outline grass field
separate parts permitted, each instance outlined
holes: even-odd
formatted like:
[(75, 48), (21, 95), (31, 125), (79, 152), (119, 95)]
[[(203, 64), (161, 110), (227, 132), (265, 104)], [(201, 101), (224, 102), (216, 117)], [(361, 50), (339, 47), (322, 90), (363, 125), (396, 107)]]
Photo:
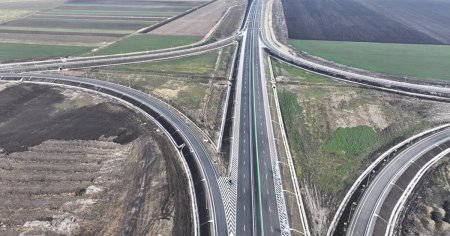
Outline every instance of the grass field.
[(195, 36), (174, 36), (154, 35), (142, 34), (140, 35), (134, 35), (124, 39), (111, 45), (96, 52), (95, 51), (95, 55), (102, 55), (133, 52), (140, 51), (154, 50), (167, 48), (180, 46), (189, 44), (197, 41), (202, 38)]
[(423, 79), (430, 79), (450, 81), (450, 46), (444, 45), (424, 45), (402, 44), (390, 44), (372, 43), (350, 42), (322, 41), (305, 40), (289, 40), (290, 45), (314, 55), (343, 64), (371, 71), (398, 76), (402, 76), (415, 77)]
[(313, 228), (321, 235), (325, 234), (330, 218), (334, 213), (343, 196), (362, 170), (375, 158), (380, 154), (380, 150), (390, 145), (394, 140), (398, 141), (411, 134), (430, 126), (435, 122), (450, 119), (446, 112), (450, 108), (448, 104), (416, 99), (368, 89), (337, 81), (302, 70), (273, 60), (274, 72), (277, 82), (277, 92), (287, 135), (298, 177), (303, 187), (309, 189), (304, 191), (307, 207), (311, 215)]
[(93, 48), (77, 46), (64, 46), (48, 45), (26, 44), (4, 43), (0, 43), (0, 61), (16, 60), (21, 59), (31, 58), (40, 59), (54, 57), (58, 57), (76, 55), (86, 52)]

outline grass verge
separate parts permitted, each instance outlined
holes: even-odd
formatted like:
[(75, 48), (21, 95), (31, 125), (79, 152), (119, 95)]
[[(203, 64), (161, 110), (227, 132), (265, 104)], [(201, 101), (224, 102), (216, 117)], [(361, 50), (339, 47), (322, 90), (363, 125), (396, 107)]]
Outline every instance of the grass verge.
[(196, 36), (174, 36), (154, 35), (143, 34), (139, 35), (134, 35), (117, 42), (105, 48), (101, 49), (94, 54), (99, 55), (103, 55), (134, 52), (141, 51), (155, 50), (168, 48), (181, 46), (189, 44), (197, 41), (201, 39), (200, 37)]

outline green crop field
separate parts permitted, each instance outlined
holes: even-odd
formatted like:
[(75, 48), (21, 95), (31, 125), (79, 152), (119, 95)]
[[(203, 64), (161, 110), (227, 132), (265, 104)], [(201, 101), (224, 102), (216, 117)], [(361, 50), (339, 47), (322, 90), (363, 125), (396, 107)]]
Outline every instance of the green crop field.
[(4, 43), (0, 43), (0, 61), (14, 60), (23, 59), (34, 59), (55, 57), (76, 55), (87, 52), (93, 48), (88, 47), (74, 46), (66, 46), (48, 45), (26, 44)]
[(313, 40), (289, 40), (289, 43), (293, 46), (312, 55), (314, 55), (343, 64), (371, 71), (398, 76), (416, 77), (423, 79), (450, 80), (450, 45), (423, 45), (401, 44), (376, 43), (354, 42), (319, 41)]
[(131, 36), (100, 50), (95, 53), (95, 55), (103, 55), (133, 52), (151, 50), (155, 50), (186, 45), (200, 40), (201, 38), (197, 36), (174, 36), (154, 35), (143, 34), (139, 35), (135, 35)]

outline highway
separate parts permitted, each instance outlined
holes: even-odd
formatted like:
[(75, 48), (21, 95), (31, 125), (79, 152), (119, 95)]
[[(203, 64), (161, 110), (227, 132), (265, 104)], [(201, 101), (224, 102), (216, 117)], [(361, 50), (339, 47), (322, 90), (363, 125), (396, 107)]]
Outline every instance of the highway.
[(268, 129), (272, 129), (271, 122), (266, 122), (266, 113), (271, 111), (267, 106), (268, 102), (263, 95), (263, 90), (266, 89), (261, 73), (263, 68), (260, 67), (260, 55), (259, 34), (261, 10), (261, 4), (260, 0), (254, 0), (251, 6), (244, 31), (245, 43), (244, 42), (245, 52), (241, 57), (244, 62), (241, 85), (240, 107), (239, 107), (241, 119), (239, 130), (239, 158), (237, 216), (236, 235), (280, 235), (281, 231), (274, 184), (274, 176), (272, 172), (272, 161), (270, 155)]
[[(144, 52), (96, 57), (72, 58), (65, 60), (54, 60), (8, 64), (0, 65), (0, 78), (23, 78), (35, 81), (42, 80), (53, 83), (67, 82), (74, 86), (85, 84), (95, 86), (94, 90), (101, 93), (103, 89), (113, 91), (122, 96), (137, 101), (136, 107), (146, 106), (155, 110), (177, 129), (193, 152), (204, 177), (201, 181), (207, 186), (204, 191), (207, 195), (206, 204), (210, 214), (207, 218), (200, 219), (199, 225), (212, 235), (226, 236), (230, 234), (226, 215), (223, 196), (218, 182), (219, 176), (211, 162), (211, 158), (201, 141), (185, 120), (159, 100), (133, 89), (104, 81), (56, 75), (21, 74), (27, 72), (94, 67), (142, 62), (188, 56), (217, 49), (234, 43), (242, 37), (243, 53), (239, 56), (243, 66), (239, 72), (237, 105), (235, 108), (240, 117), (239, 122), (232, 127), (238, 127), (239, 143), (237, 149), (238, 166), (236, 182), (228, 183), (237, 185), (236, 210), (235, 220), (236, 224), (235, 235), (290, 235), (281, 221), (283, 214), (280, 198), (284, 193), (279, 190), (276, 179), (280, 177), (273, 166), (274, 158), (278, 158), (273, 153), (275, 143), (271, 133), (273, 129), (268, 103), (266, 82), (263, 78), (264, 68), (260, 51), (265, 47), (274, 55), (295, 65), (326, 75), (333, 75), (340, 79), (386, 89), (433, 98), (450, 98), (450, 88), (394, 81), (362, 75), (315, 63), (285, 52), (273, 38), (268, 36), (269, 29), (261, 24), (262, 0), (252, 0), (243, 29), (229, 38), (213, 43), (170, 51)], [(414, 145), (395, 157), (382, 171), (368, 188), (356, 210), (349, 227), (348, 235), (370, 235), (376, 222), (372, 219), (379, 213), (381, 200), (385, 199), (393, 180), (409, 161), (420, 157), (421, 152), (450, 139), (450, 128)]]
[[(132, 63), (186, 56), (217, 49), (232, 44), (245, 33), (244, 55), (240, 55), (244, 68), (240, 73), (240, 104), (239, 111), (242, 118), (238, 125), (240, 138), (238, 150), (238, 177), (236, 183), (238, 187), (236, 207), (236, 235), (281, 235), (281, 231), (277, 201), (275, 190), (269, 145), (274, 145), (273, 137), (269, 137), (272, 121), (267, 119), (266, 113), (270, 111), (268, 104), (267, 91), (261, 75), (262, 67), (260, 55), (259, 34), (261, 10), (261, 4), (260, 0), (255, 0), (251, 5), (245, 24), (244, 30), (239, 32), (232, 36), (221, 41), (200, 46), (172, 51), (154, 52), (156, 53), (143, 52), (95, 57), (75, 58), (70, 58), (66, 60), (53, 60), (8, 64), (0, 65), (0, 77), (5, 78), (11, 78), (35, 81), (43, 80), (52, 83), (68, 82), (72, 85), (90, 85), (95, 86), (95, 90), (102, 88), (114, 91), (122, 96), (131, 98), (139, 103), (138, 107), (144, 105), (156, 110), (177, 128), (194, 152), (202, 169), (207, 187), (206, 191), (211, 202), (208, 207), (212, 215), (207, 219), (200, 219), (199, 225), (203, 228), (209, 225), (212, 235), (228, 235), (224, 204), (218, 182), (219, 177), (203, 144), (182, 118), (169, 109), (159, 100), (130, 88), (107, 82), (82, 78), (54, 75), (26, 74), (26, 72), (94, 67)], [(290, 231), (282, 233), (289, 236)]]
[(364, 193), (360, 201), (356, 206), (347, 231), (347, 235), (385, 235), (384, 230), (392, 212), (393, 207), (400, 198), (399, 197), (406, 187), (412, 180), (414, 175), (425, 162), (421, 159), (430, 159), (449, 146), (446, 142), (450, 141), (450, 129), (447, 128), (434, 134), (424, 138), (418, 141), (394, 157), (375, 177), (371, 182)]
[[(182, 118), (161, 101), (146, 94), (131, 88), (109, 82), (75, 77), (68, 77), (56, 75), (26, 74), (10, 74), (0, 73), (0, 80), (13, 80), (34, 81), (38, 82), (41, 81), (59, 84), (70, 84), (73, 86), (90, 85), (95, 86), (94, 91), (101, 93), (106, 93), (101, 89), (112, 91), (118, 94), (118, 98), (127, 101), (134, 100), (140, 105), (134, 104), (137, 108), (146, 106), (155, 110), (159, 114), (167, 119), (170, 123), (174, 125), (188, 143), (187, 143), (194, 153), (202, 169), (207, 187), (206, 191), (211, 201), (211, 205), (206, 207), (212, 212), (208, 219), (200, 219), (199, 225), (202, 227), (210, 226), (207, 230), (211, 229), (213, 235), (228, 235), (225, 213), (222, 198), (217, 180), (219, 176), (211, 162), (211, 159), (201, 140), (199, 140), (195, 133)], [(201, 184), (197, 182), (196, 185)]]

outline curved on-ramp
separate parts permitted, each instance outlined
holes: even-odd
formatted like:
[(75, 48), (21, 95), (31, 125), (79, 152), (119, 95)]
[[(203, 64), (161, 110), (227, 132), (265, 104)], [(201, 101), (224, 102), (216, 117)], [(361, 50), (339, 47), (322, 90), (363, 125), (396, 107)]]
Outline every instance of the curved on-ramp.
[(194, 132), (182, 118), (181, 118), (163, 102), (146, 94), (131, 88), (116, 84), (104, 81), (83, 78), (54, 75), (28, 74), (18, 74), (0, 73), (0, 81), (23, 81), (40, 82), (63, 85), (82, 88), (111, 96), (128, 103), (151, 116), (162, 126), (166, 129), (178, 146), (180, 151), (183, 155), (189, 167), (195, 190), (195, 196), (197, 200), (197, 208), (199, 216), (199, 226), (201, 235), (227, 235), (227, 228), (224, 207), (217, 180), (218, 176), (214, 167), (211, 162), (211, 159), (201, 140), (198, 139)]
[(402, 199), (401, 197), (406, 191), (408, 186), (414, 179), (417, 173), (432, 160), (450, 147), (450, 127), (424, 138), (418, 141), (398, 154), (378, 173), (367, 187), (360, 201), (354, 204), (355, 209), (348, 228), (346, 232), (347, 235), (386, 235), (388, 232), (389, 222), (393, 215), (395, 206)]

